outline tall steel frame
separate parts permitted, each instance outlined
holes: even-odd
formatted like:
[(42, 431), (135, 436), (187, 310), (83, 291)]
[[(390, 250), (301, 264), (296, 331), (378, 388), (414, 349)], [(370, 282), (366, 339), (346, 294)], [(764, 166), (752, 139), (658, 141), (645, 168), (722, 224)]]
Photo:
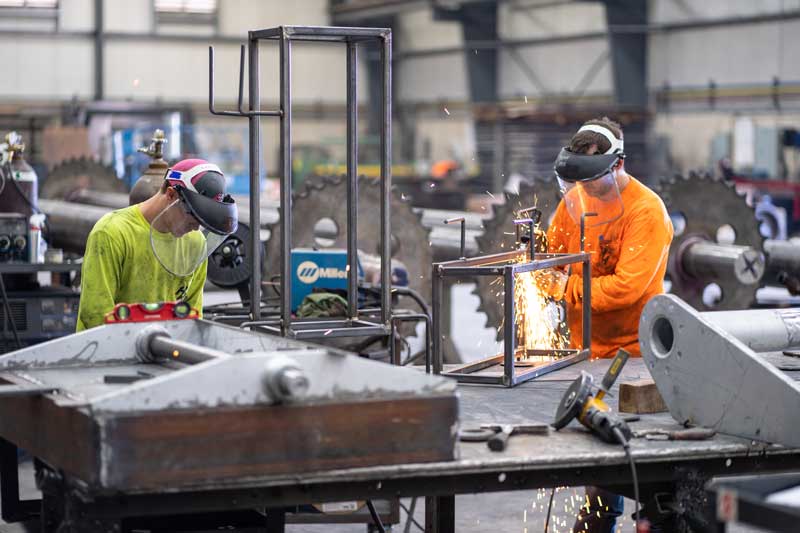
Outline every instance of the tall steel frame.
[[(249, 118), (250, 201), (251, 250), (259, 250), (261, 245), (259, 236), (260, 218), (260, 176), (261, 172), (260, 117), (273, 116), (280, 118), (280, 151), (281, 155), (280, 210), (281, 261), (280, 266), (280, 316), (276, 319), (261, 319), (261, 256), (255, 252), (249, 258), (252, 275), (250, 291), (250, 326), (258, 326), (269, 332), (300, 339), (386, 335), (391, 335), (393, 326), (391, 303), (391, 235), (390, 219), (392, 122), (392, 36), (390, 28), (370, 28), (299, 26), (281, 26), (274, 28), (250, 31), (248, 35), (248, 62), (249, 110), (243, 110), (244, 46), (241, 48), (238, 111), (218, 111), (214, 105), (214, 60), (213, 47), (209, 47), (209, 111), (215, 115), (245, 117)], [(310, 320), (294, 319), (291, 314), (292, 289), (290, 281), (292, 237), (292, 111), (291, 54), (293, 41), (345, 43), (347, 51), (347, 261), (348, 268), (347, 283), (348, 306), (346, 319)], [(358, 276), (357, 257), (358, 160), (357, 103), (357, 45), (364, 42), (377, 42), (381, 48), (381, 61), (383, 93), (381, 135), (381, 207), (380, 211), (381, 301), (378, 321), (360, 318), (357, 303)], [(271, 111), (260, 110), (259, 62), (259, 44), (262, 39), (279, 43), (280, 109)]]

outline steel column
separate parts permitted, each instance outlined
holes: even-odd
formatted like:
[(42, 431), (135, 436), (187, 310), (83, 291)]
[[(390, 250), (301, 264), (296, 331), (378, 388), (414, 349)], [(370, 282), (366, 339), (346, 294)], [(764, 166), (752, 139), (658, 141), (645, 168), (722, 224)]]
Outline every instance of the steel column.
[(508, 387), (513, 385), (515, 376), (514, 373), (514, 363), (516, 343), (516, 318), (514, 297), (515, 285), (515, 275), (513, 266), (505, 266), (503, 282), (504, 286), (504, 371), (503, 384)]
[[(252, 267), (250, 286), (250, 312), (252, 320), (261, 320), (261, 256), (257, 251), (261, 249), (260, 232), (260, 178), (261, 171), (260, 164), (260, 117), (256, 115), (251, 115), (248, 122), (249, 130), (249, 193), (251, 240), (250, 245), (253, 252), (250, 260)], [(252, 112), (260, 110), (259, 50), (258, 40), (253, 38), (251, 33), (249, 40), (248, 53), (249, 85), (249, 110)]]
[(281, 135), (280, 144), (282, 173), (280, 187), (280, 223), (282, 254), (280, 270), (281, 278), (281, 330), (285, 336), (291, 327), (291, 304), (292, 300), (291, 273), (292, 225), (292, 157), (291, 62), (291, 42), (287, 35), (283, 34), (280, 40), (280, 81)]
[(443, 283), (442, 267), (438, 264), (434, 264), (432, 270), (432, 326), (433, 374), (440, 374), (442, 370), (442, 360), (443, 356), (442, 351), (442, 327), (441, 329), (442, 313)]
[(358, 311), (357, 301), (358, 271), (357, 257), (358, 253), (357, 225), (358, 199), (358, 129), (357, 74), (358, 67), (357, 42), (347, 41), (347, 193), (347, 230), (348, 286), (347, 290), (348, 312), (348, 318), (357, 319)]
[(425, 533), (453, 533), (455, 530), (455, 495), (446, 495), (444, 496), (431, 496), (425, 498)]
[(95, 0), (94, 5), (94, 14), (95, 18), (94, 29), (94, 99), (99, 101), (104, 99), (104, 46), (105, 42), (104, 33), (104, 0)]
[(391, 34), (386, 34), (382, 40), (382, 50), (381, 54), (383, 77), (383, 115), (381, 135), (381, 196), (382, 200), (381, 209), (381, 322), (384, 326), (390, 326), (391, 308), (391, 208), (392, 156), (391, 152), (392, 144), (392, 47), (392, 39)]

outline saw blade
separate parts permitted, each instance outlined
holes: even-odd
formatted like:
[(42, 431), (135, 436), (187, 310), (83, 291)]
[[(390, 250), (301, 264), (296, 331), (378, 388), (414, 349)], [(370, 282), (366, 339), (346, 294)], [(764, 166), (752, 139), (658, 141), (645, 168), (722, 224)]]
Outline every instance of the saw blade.
[(699, 310), (731, 310), (748, 308), (755, 303), (759, 284), (745, 285), (738, 282), (732, 277), (723, 280), (703, 281), (687, 277), (677, 268), (678, 252), (686, 240), (700, 237), (716, 243), (749, 246), (759, 251), (763, 249), (764, 239), (753, 207), (749, 205), (744, 195), (737, 192), (733, 183), (723, 181), (706, 174), (692, 172), (685, 176), (678, 175), (661, 181), (653, 188), (663, 200), (673, 222), (675, 233), (670, 249), (667, 276), (671, 284), (671, 292)]
[[(303, 185), (302, 189), (293, 194), (293, 248), (347, 249), (347, 183), (344, 177), (309, 178)], [(430, 240), (430, 229), (421, 224), (421, 216), (413, 211), (410, 205), (401, 198), (399, 194), (392, 193), (391, 209), (392, 257), (406, 265), (409, 277), (409, 287), (419, 293), (426, 302), (430, 302), (431, 287), (430, 278), (432, 259)], [(380, 237), (380, 180), (363, 177), (359, 177), (358, 225), (358, 248), (366, 253), (379, 255)], [(276, 223), (270, 226), (270, 237), (266, 243), (266, 271), (271, 275), (280, 275), (279, 259), (281, 254), (280, 225)], [(324, 219), (328, 219), (328, 228), (331, 220), (335, 227), (333, 233), (328, 231), (323, 242), (315, 232), (315, 225)]]
[(104, 165), (98, 161), (85, 157), (64, 160), (52, 168), (47, 174), (47, 178), (42, 185), (39, 194), (41, 198), (49, 199), (70, 200), (82, 190), (88, 190), (94, 192), (128, 193), (128, 189), (125, 183), (119, 179), (113, 167)]

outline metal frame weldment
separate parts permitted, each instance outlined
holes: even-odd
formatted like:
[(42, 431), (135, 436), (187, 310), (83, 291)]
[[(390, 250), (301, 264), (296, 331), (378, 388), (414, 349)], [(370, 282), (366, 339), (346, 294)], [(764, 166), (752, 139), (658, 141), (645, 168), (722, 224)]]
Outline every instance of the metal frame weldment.
[[(507, 387), (512, 387), (529, 380), (588, 358), (591, 350), (591, 329), (590, 316), (591, 304), (590, 277), (591, 273), (590, 254), (583, 252), (572, 254), (535, 254), (526, 262), (520, 262), (521, 258), (529, 257), (526, 249), (433, 264), (432, 280), (433, 316), (433, 352), (435, 373), (456, 378), (459, 382), (489, 384), (501, 384)], [(517, 275), (544, 269), (579, 263), (583, 264), (584, 298), (582, 303), (583, 325), (582, 350), (537, 350), (535, 355), (553, 354), (562, 356), (551, 362), (518, 372), (515, 366), (516, 344), (516, 314), (514, 296), (515, 279)], [(475, 276), (502, 276), (504, 293), (504, 351), (502, 355), (493, 356), (461, 366), (446, 372), (442, 371), (442, 351), (441, 314), (444, 277), (470, 277)], [(501, 362), (504, 367), (502, 375), (477, 373)]]
[[(280, 232), (282, 248), (280, 272), (280, 318), (261, 320), (261, 259), (259, 254), (251, 254), (250, 321), (241, 326), (260, 327), (266, 331), (288, 337), (300, 339), (385, 335), (392, 336), (390, 206), (391, 183), (392, 71), (391, 30), (383, 28), (280, 26), (275, 28), (250, 31), (248, 35), (248, 54), (249, 110), (243, 110), (244, 61), (245, 47), (241, 47), (238, 111), (217, 111), (214, 106), (214, 62), (213, 47), (209, 47), (209, 111), (215, 115), (245, 117), (249, 119), (250, 198), (250, 228), (260, 228), (260, 187), (261, 161), (260, 116), (276, 116), (280, 118), (281, 177), (280, 182)], [(291, 54), (293, 41), (346, 43), (347, 52), (347, 257), (348, 273), (347, 280), (348, 318), (321, 321), (292, 319), (291, 314), (292, 182), (292, 123)], [(379, 322), (359, 318), (357, 304), (358, 269), (357, 264), (358, 147), (357, 116), (357, 44), (370, 41), (380, 43), (383, 90), (381, 140), (381, 305)], [(280, 110), (260, 110), (259, 63), (259, 44), (261, 40), (280, 41)], [(256, 251), (261, 245), (259, 232), (254, 230), (251, 234), (251, 248)]]

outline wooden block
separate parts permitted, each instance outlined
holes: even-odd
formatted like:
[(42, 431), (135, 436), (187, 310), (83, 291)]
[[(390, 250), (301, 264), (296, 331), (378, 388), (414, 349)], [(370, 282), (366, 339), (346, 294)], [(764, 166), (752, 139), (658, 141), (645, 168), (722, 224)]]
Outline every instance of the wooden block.
[(619, 400), (618, 411), (621, 412), (641, 414), (649, 414), (669, 411), (653, 380), (647, 379), (622, 383), (621, 382), (619, 390)]

